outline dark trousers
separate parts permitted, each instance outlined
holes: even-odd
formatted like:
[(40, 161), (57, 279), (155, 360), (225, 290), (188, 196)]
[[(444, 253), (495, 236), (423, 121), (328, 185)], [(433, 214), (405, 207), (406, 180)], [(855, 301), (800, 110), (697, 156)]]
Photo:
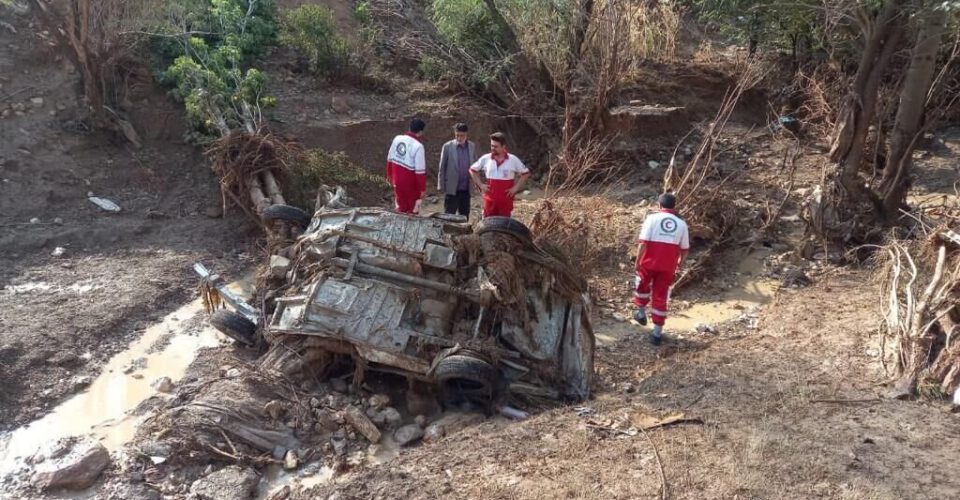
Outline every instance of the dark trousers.
[(470, 209), (470, 200), (471, 196), (469, 191), (457, 191), (456, 195), (445, 195), (444, 204), (444, 211), (448, 214), (457, 214), (469, 217)]

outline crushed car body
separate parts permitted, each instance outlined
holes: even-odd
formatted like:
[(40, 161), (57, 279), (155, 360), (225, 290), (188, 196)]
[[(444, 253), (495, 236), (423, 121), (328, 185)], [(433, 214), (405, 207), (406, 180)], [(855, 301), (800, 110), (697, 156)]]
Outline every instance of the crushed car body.
[[(590, 302), (585, 281), (571, 272), (562, 255), (537, 247), (525, 225), (511, 218), (491, 217), (472, 225), (455, 216), (414, 217), (376, 208), (319, 209), (295, 242), (270, 258), (268, 290), (259, 290), (265, 304), (259, 318), (251, 318), (251, 308), (234, 295), (221, 297), (238, 312), (219, 312), (211, 322), (223, 332), (248, 344), (261, 337), (271, 344), (291, 336), (309, 338), (310, 344), (330, 352), (351, 355), (359, 369), (394, 373), (434, 384), (446, 395), (495, 399), (509, 394), (560, 400), (581, 400), (589, 397), (593, 375), (594, 338), (589, 313)], [(221, 279), (206, 272), (205, 279), (221, 290)]]

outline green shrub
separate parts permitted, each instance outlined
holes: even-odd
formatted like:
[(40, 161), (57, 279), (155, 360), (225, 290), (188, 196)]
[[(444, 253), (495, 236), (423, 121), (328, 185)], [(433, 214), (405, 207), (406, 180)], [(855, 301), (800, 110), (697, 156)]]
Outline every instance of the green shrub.
[(354, 17), (361, 25), (365, 25), (369, 24), (372, 18), (371, 15), (369, 3), (366, 1), (360, 1), (355, 7), (353, 13)]
[(304, 5), (287, 13), (282, 23), (279, 40), (281, 44), (298, 52), (305, 60), (310, 71), (316, 74), (339, 74), (346, 70), (350, 64), (350, 48), (348, 42), (336, 34), (336, 24), (331, 9), (315, 5)]

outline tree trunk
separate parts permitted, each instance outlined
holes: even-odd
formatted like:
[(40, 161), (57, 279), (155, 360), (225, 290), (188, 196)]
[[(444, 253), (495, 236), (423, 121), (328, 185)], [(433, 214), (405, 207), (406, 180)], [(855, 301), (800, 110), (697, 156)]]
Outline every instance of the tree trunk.
[(839, 173), (838, 182), (849, 197), (857, 201), (869, 200), (877, 210), (882, 210), (881, 201), (878, 196), (866, 187), (858, 174), (864, 155), (864, 149), (869, 128), (875, 117), (879, 89), (882, 78), (903, 32), (903, 7), (906, 2), (902, 0), (888, 0), (874, 23), (857, 72), (853, 84), (843, 107), (830, 151), (830, 158), (837, 163)]
[(921, 128), (927, 96), (934, 78), (937, 56), (945, 29), (945, 13), (928, 7), (924, 15), (914, 48), (901, 93), (881, 187), (884, 210), (888, 217), (895, 215), (905, 204), (906, 196), (910, 183), (910, 172), (912, 165), (912, 154), (918, 134), (922, 133)]

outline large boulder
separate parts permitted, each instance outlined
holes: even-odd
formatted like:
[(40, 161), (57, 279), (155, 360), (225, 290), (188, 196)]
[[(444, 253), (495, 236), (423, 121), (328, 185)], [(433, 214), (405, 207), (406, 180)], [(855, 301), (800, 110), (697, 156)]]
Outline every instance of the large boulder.
[(258, 477), (255, 471), (249, 468), (243, 468), (236, 466), (229, 466), (214, 472), (194, 482), (190, 489), (192, 494), (201, 500), (241, 500), (253, 498), (258, 481)]
[(109, 453), (103, 445), (91, 438), (83, 438), (62, 446), (58, 452), (39, 463), (35, 466), (32, 480), (36, 486), (44, 490), (61, 489), (77, 490), (87, 488), (93, 484), (111, 461)]

